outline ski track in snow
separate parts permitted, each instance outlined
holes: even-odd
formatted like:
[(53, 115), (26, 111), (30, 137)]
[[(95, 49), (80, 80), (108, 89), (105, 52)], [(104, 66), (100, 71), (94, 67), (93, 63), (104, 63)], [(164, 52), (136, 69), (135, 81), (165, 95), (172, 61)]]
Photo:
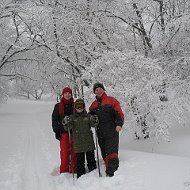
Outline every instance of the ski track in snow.
[[(19, 104), (19, 109), (14, 111), (18, 113), (15, 121), (13, 121), (14, 129), (13, 133), (7, 136), (13, 139), (14, 147), (10, 147), (11, 151), (11, 155), (9, 159), (4, 161), (6, 162), (3, 167), (7, 167), (4, 173), (5, 178), (0, 185), (0, 189), (4, 189), (11, 184), (11, 189), (15, 190), (16, 189), (26, 190), (27, 189), (35, 190), (44, 189), (54, 189), (54, 186), (49, 179), (50, 177), (50, 171), (47, 170), (52, 166), (51, 161), (51, 157), (48, 151), (48, 147), (50, 147), (50, 143), (48, 137), (48, 135), (44, 132), (48, 130), (43, 127), (50, 127), (50, 117), (48, 114), (47, 122), (47, 126), (40, 124), (43, 122), (41, 116), (45, 110), (37, 110), (40, 108), (34, 104), (27, 105), (27, 110), (25, 104)], [(10, 108), (10, 112), (6, 114), (9, 116), (14, 109)], [(10, 176), (11, 174), (11, 178), (6, 178), (6, 176)], [(22, 113), (24, 109), (24, 115)], [(17, 107), (17, 104), (14, 105)]]

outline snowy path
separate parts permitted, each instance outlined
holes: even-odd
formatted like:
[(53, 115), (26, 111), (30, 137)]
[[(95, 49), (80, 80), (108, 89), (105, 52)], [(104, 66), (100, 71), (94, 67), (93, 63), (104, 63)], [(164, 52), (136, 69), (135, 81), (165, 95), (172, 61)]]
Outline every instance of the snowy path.
[[(5, 105), (1, 108), (1, 114), (5, 114), (5, 116), (1, 118), (1, 134), (4, 134), (1, 140), (1, 147), (2, 149), (0, 161), (1, 175), (1, 180), (0, 189), (4, 189), (11, 184), (11, 188), (15, 190), (16, 189), (47, 189), (47, 187), (50, 189), (54, 189), (54, 186), (49, 179), (49, 174), (48, 167), (51, 166), (51, 157), (49, 154), (50, 142), (51, 138), (48, 136), (47, 132), (50, 127), (50, 118), (49, 113), (47, 116), (47, 108), (45, 105), (40, 107), (29, 103), (26, 107), (26, 102), (20, 103), (18, 104), (16, 103)], [(46, 117), (46, 122), (42, 120)], [(5, 178), (2, 181), (2, 175)], [(47, 126), (43, 124), (47, 122)]]
[[(57, 140), (55, 140), (51, 127), (51, 114), (54, 104), (55, 103), (51, 103), (28, 101), (13, 101), (4, 105), (0, 105), (0, 190), (70, 190), (82, 190), (86, 189), (91, 190), (113, 190), (123, 190), (127, 189), (132, 190), (166, 190), (170, 189), (175, 190), (190, 190), (190, 158), (170, 156), (131, 151), (128, 151), (124, 146), (125, 139), (122, 139), (122, 149), (120, 152), (120, 167), (114, 178), (109, 178), (105, 177), (99, 178), (97, 170), (83, 176), (73, 184), (72, 174), (64, 174), (57, 176), (52, 176), (51, 173), (59, 164), (59, 145)], [(101, 169), (104, 174), (104, 166), (101, 164)]]

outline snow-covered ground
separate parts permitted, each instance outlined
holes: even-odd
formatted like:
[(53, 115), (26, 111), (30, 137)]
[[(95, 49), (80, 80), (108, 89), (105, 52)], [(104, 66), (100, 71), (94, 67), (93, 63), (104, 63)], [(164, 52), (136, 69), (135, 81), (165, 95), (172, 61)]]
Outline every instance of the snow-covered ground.
[(162, 142), (158, 144), (151, 139), (147, 140), (135, 140), (124, 130), (120, 135), (121, 139), (120, 154), (120, 166), (114, 177), (111, 178), (105, 177), (103, 161), (101, 159), (101, 170), (103, 177), (99, 178), (97, 170), (87, 174), (78, 179), (73, 179), (72, 174), (63, 174), (55, 176), (52, 175), (59, 165), (59, 143), (54, 137), (51, 127), (51, 115), (55, 102), (41, 102), (18, 100), (12, 100), (5, 104), (0, 106), (0, 190), (78, 190), (82, 189), (95, 190), (113, 190), (190, 190), (190, 147), (190, 126), (182, 128), (173, 128), (171, 142)]

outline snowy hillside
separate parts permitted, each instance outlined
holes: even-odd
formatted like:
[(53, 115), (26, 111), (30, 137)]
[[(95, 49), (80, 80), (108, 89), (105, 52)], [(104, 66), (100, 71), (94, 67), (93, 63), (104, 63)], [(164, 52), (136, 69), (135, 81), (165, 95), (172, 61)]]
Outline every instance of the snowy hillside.
[(190, 190), (190, 151), (188, 147), (190, 146), (190, 125), (186, 128), (180, 129), (174, 128), (171, 142), (163, 142), (159, 144), (155, 143), (152, 139), (146, 140), (135, 140), (124, 130), (120, 135), (121, 139), (120, 154), (120, 165), (119, 169), (112, 178), (105, 177), (104, 171), (104, 167), (101, 159), (101, 171), (103, 174), (102, 178), (98, 177), (98, 171), (96, 170), (77, 179), (73, 179), (72, 174), (63, 174), (55, 176), (52, 175), (59, 165), (59, 143), (54, 137), (51, 127), (51, 114), (55, 102), (42, 102), (14, 100), (0, 106), (0, 190), (65, 190), (63, 189), (78, 190), (84, 189), (93, 190), (113, 190), (170, 190)]

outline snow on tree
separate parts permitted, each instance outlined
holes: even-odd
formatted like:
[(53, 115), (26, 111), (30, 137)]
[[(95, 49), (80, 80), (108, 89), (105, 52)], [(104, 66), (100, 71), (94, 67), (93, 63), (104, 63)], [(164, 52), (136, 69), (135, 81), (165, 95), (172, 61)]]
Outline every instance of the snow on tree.
[[(117, 51), (106, 53), (102, 58), (95, 62), (89, 67), (88, 72), (84, 73), (83, 77), (89, 80), (92, 84), (98, 81), (103, 82), (106, 88), (107, 93), (119, 99), (125, 114), (125, 125), (129, 130), (135, 134), (137, 138), (142, 137), (147, 138), (150, 136), (156, 137), (157, 139), (164, 138), (168, 140), (170, 136), (169, 129), (174, 121), (184, 125), (183, 114), (187, 111), (184, 106), (188, 101), (182, 97), (179, 97), (178, 100), (173, 99), (178, 93), (177, 89), (181, 86), (177, 84), (176, 89), (172, 87), (171, 82), (174, 78), (168, 70), (163, 69), (160, 63), (160, 60), (147, 58), (133, 51), (125, 51), (123, 52)], [(182, 105), (178, 105), (179, 101), (184, 101)], [(88, 93), (90, 93), (88, 90), (87, 97), (90, 97)]]

